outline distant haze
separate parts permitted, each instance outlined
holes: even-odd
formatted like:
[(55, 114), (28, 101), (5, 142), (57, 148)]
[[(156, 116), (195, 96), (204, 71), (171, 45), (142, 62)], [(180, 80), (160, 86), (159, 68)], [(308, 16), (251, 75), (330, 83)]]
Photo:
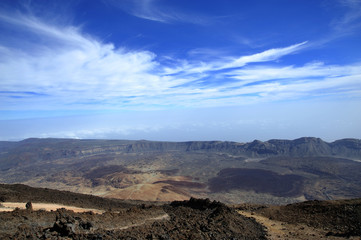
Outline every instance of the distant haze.
[(331, 141), (344, 138), (361, 138), (360, 111), (357, 111), (358, 103), (347, 103), (340, 102), (331, 104), (327, 103), (306, 103), (298, 102), (292, 103), (265, 104), (261, 106), (248, 106), (238, 107), (201, 109), (150, 111), (128, 111), (124, 113), (90, 114), (62, 116), (22, 119), (16, 120), (12, 119), (0, 121), (1, 140), (19, 140), (32, 137), (90, 138), (115, 139), (174, 141), (205, 140), (218, 140), (244, 142), (251, 141), (255, 139), (263, 140), (276, 139), (294, 139), (305, 136), (319, 137), (326, 141)]

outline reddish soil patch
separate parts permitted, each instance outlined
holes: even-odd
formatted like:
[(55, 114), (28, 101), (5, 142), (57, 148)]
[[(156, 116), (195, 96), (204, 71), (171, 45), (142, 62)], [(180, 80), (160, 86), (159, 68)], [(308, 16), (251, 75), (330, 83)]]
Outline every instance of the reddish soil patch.
[(108, 175), (119, 172), (129, 174), (133, 174), (140, 173), (139, 171), (131, 170), (126, 168), (126, 167), (118, 165), (112, 165), (108, 166), (103, 166), (92, 170), (83, 176), (89, 179), (101, 178), (107, 175)]

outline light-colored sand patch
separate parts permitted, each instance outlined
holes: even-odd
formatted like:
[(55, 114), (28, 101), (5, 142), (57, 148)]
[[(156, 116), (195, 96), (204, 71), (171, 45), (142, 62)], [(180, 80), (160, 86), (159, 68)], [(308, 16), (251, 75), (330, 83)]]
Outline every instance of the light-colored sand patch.
[[(104, 211), (98, 209), (84, 208), (77, 207), (58, 204), (40, 203), (32, 203), (33, 209), (34, 210), (38, 210), (42, 209), (48, 211), (54, 210), (52, 211), (54, 211), (61, 208), (65, 208), (65, 209), (74, 211), (75, 212), (87, 212), (91, 211), (98, 214), (102, 214)], [(24, 202), (4, 202), (2, 203), (3, 207), (0, 207), (0, 211), (12, 211), (16, 208), (23, 209), (27, 208), (25, 207), (26, 203)]]
[(145, 201), (167, 201), (182, 200), (186, 200), (190, 197), (171, 191), (172, 190), (166, 191), (162, 191), (163, 186), (168, 185), (163, 183), (155, 184), (149, 183), (151, 184), (139, 184), (135, 185), (122, 189), (117, 189), (107, 194), (102, 196), (102, 197), (122, 199), (142, 200)]

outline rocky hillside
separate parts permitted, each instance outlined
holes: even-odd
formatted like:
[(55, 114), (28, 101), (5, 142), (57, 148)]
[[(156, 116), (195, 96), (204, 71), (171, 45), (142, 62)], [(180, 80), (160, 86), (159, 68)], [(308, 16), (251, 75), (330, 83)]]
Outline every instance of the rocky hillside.
[[(274, 206), (250, 205), (244, 204), (238, 206), (238, 209), (250, 212), (254, 215), (260, 215), (268, 219), (283, 222), (283, 227), (288, 227), (287, 232), (292, 233), (292, 228), (297, 229), (295, 233), (301, 228), (306, 228), (310, 227), (323, 230), (323, 236), (309, 236), (309, 239), (318, 239), (322, 238), (333, 239), (340, 239), (344, 238), (349, 239), (359, 239), (361, 236), (361, 198), (355, 199), (332, 201), (309, 201), (281, 206)], [(297, 234), (293, 233), (291, 239), (297, 239)]]
[[(174, 201), (170, 203), (158, 204), (147, 202), (132, 202), (121, 200), (100, 198), (89, 195), (85, 195), (47, 189), (33, 188), (23, 185), (2, 185), (0, 187), (0, 239), (158, 239), (187, 239), (282, 239), (307, 240), (329, 239), (334, 240), (346, 239), (355, 240), (361, 238), (361, 199), (356, 199), (332, 201), (310, 201), (280, 206), (250, 204), (226, 205), (220, 202), (194, 198), (184, 201)], [(25, 202), (32, 201), (26, 205), (53, 203), (60, 204), (63, 208), (51, 211), (43, 209), (37, 210), (31, 208), (10, 210), (4, 209), (1, 205), (7, 203), (1, 201), (15, 201), (20, 202), (25, 206)], [(84, 212), (75, 212), (66, 208), (74, 204), (89, 208)], [(101, 210), (99, 214), (88, 209)]]
[[(205, 199), (192, 199), (185, 201), (180, 201), (158, 206), (151, 203), (141, 203), (130, 205), (114, 199), (110, 206), (109, 199), (104, 199), (105, 203), (102, 208), (92, 196), (76, 194), (80, 201), (86, 202), (88, 207), (106, 210), (104, 214), (96, 214), (92, 212), (78, 213), (64, 209), (48, 212), (42, 210), (38, 211), (17, 209), (11, 212), (0, 212), (0, 239), (7, 239), (170, 239), (266, 239), (266, 233), (263, 226), (252, 219), (240, 215), (233, 209), (222, 203)], [(14, 200), (8, 193), (4, 193), (4, 189), (12, 190), (13, 194), (18, 196), (18, 201), (25, 202), (32, 198), (27, 191), (26, 186), (18, 185), (10, 186), (2, 185), (0, 189), (0, 196)], [(69, 204), (68, 192), (54, 191), (50, 192), (45, 189), (32, 189), (37, 194), (43, 196), (42, 202), (54, 202), (53, 194), (58, 195), (57, 204)]]

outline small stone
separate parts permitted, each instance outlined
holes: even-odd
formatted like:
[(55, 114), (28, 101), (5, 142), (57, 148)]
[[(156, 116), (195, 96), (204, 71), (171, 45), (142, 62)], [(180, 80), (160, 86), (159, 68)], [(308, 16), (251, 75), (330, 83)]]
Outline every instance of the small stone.
[(27, 210), (33, 210), (33, 207), (31, 201), (30, 201), (28, 202), (27, 202), (25, 206)]

